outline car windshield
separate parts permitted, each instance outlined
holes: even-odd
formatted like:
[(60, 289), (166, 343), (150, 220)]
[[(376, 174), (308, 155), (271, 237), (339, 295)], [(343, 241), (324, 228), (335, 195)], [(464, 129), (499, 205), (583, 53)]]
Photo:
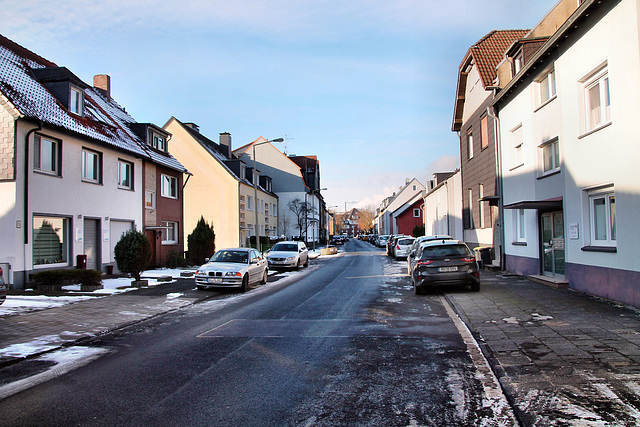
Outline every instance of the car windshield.
[(296, 244), (289, 244), (279, 243), (275, 245), (274, 245), (272, 249), (272, 251), (297, 252), (298, 250), (298, 245)]
[(470, 256), (471, 254), (467, 247), (463, 245), (440, 245), (438, 246), (424, 247), (421, 255), (421, 259), (441, 258), (445, 257), (464, 256)]
[(400, 239), (398, 242), (399, 245), (404, 245), (404, 246), (412, 244), (414, 240), (413, 238), (409, 238), (407, 239)]
[(248, 261), (248, 252), (244, 251), (234, 251), (222, 250), (217, 252), (216, 252), (209, 262), (216, 262), (237, 263), (241, 263), (246, 264)]

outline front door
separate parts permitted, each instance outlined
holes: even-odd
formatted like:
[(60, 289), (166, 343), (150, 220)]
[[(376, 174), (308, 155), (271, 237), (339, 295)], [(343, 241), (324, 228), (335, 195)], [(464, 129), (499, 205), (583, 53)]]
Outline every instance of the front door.
[(564, 279), (565, 269), (565, 255), (564, 226), (563, 211), (546, 213), (541, 214), (542, 246), (542, 254), (543, 258), (542, 263), (543, 271), (543, 275), (556, 278)]
[(84, 253), (87, 257), (87, 269), (100, 270), (100, 246), (101, 241), (100, 230), (100, 220), (90, 219), (84, 218)]

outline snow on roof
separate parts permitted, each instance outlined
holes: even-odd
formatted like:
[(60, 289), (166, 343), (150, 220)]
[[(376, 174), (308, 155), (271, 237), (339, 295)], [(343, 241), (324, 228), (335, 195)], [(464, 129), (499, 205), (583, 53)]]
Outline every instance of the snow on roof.
[(137, 122), (125, 110), (112, 99), (107, 100), (97, 89), (83, 83), (81, 87), (84, 93), (84, 110), (81, 116), (70, 113), (36, 77), (36, 73), (45, 79), (51, 76), (59, 76), (66, 73), (74, 83), (79, 80), (69, 71), (33, 53), (0, 35), (0, 91), (15, 108), (22, 117), (36, 121), (89, 138), (121, 150), (127, 151), (179, 171), (186, 172), (185, 168), (169, 154), (156, 153), (146, 147), (145, 143), (130, 130), (129, 125)]

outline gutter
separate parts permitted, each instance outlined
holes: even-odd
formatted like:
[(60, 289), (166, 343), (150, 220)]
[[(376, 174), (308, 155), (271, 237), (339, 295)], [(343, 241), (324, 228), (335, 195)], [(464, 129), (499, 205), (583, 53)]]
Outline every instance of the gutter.
[[(24, 221), (23, 225), (24, 233), (24, 241), (25, 249), (26, 251), (26, 246), (29, 242), (29, 171), (29, 149), (30, 145), (29, 141), (32, 133), (42, 130), (42, 122), (38, 120), (38, 127), (28, 131), (25, 137), (25, 156), (24, 187)], [(18, 120), (15, 120), (15, 128), (16, 130), (15, 137), (17, 140)]]

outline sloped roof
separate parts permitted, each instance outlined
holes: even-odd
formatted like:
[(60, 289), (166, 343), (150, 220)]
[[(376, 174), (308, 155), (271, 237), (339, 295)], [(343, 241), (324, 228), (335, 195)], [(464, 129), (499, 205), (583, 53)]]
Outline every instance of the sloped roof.
[[(18, 112), (20, 117), (29, 119), (100, 142), (117, 149), (123, 150), (182, 172), (188, 172), (171, 154), (156, 152), (150, 148), (129, 128), (129, 124), (136, 123), (135, 119), (112, 99), (107, 99), (96, 89), (82, 82), (67, 69), (43, 58), (0, 35), (0, 91)], [(45, 80), (66, 75), (75, 83), (79, 83), (84, 92), (84, 109), (82, 117), (70, 113), (34, 75), (38, 74)]]
[(462, 119), (466, 88), (467, 67), (473, 63), (478, 69), (483, 87), (486, 89), (492, 87), (497, 76), (497, 66), (503, 60), (506, 50), (511, 46), (514, 41), (524, 37), (531, 30), (519, 29), (517, 30), (494, 30), (490, 32), (469, 48), (464, 58), (459, 67), (456, 94), (456, 99), (454, 109), (454, 117), (452, 129), (454, 131), (460, 130)]

